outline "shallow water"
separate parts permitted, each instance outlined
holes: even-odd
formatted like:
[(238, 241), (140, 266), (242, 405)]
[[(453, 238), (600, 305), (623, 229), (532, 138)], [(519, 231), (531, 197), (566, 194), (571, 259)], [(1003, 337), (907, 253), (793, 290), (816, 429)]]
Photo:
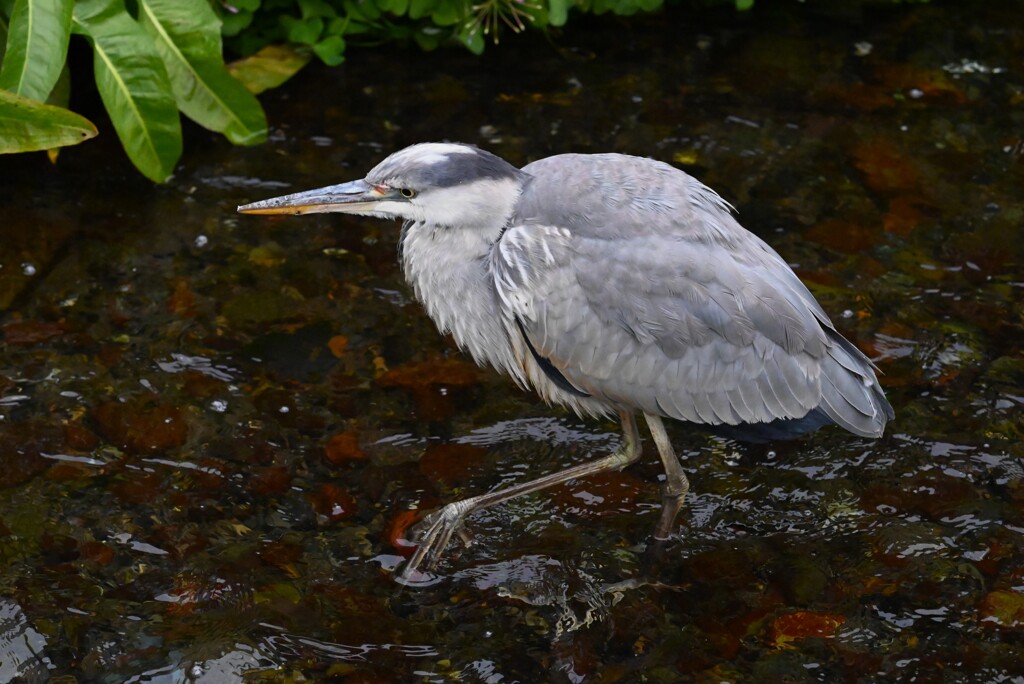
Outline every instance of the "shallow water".
[[(618, 682), (649, 681), (1019, 681), (1024, 660), (1024, 466), (1022, 461), (1024, 234), (1024, 13), (1009, 3), (910, 4), (857, 11), (761, 7), (753, 14), (672, 12), (652, 18), (581, 20), (553, 37), (509, 37), (480, 60), (458, 51), (352, 50), (344, 69), (312, 69), (263, 99), (275, 129), (266, 146), (239, 150), (194, 128), (174, 181), (155, 188), (125, 166), (109, 128), (94, 142), (63, 152), (56, 168), (36, 156), (0, 159), (3, 240), (0, 249), (0, 681), (203, 682), (322, 681)], [(401, 588), (393, 573), (410, 549), (400, 541), (413, 512), (601, 456), (619, 444), (618, 428), (548, 408), (491, 371), (476, 368), (433, 328), (401, 279), (394, 254), (399, 226), (337, 216), (269, 219), (234, 214), (243, 202), (358, 177), (387, 153), (412, 142), (439, 139), (475, 142), (519, 164), (559, 151), (621, 151), (670, 160), (713, 187), (737, 207), (741, 221), (789, 259), (842, 331), (877, 361), (897, 416), (885, 439), (870, 442), (830, 428), (797, 442), (750, 447), (669, 426), (693, 488), (675, 537), (660, 547), (650, 542), (660, 503), (656, 454), (624, 472), (577, 482), (481, 513), (469, 523), (477, 544), (449, 554), (430, 586)]]

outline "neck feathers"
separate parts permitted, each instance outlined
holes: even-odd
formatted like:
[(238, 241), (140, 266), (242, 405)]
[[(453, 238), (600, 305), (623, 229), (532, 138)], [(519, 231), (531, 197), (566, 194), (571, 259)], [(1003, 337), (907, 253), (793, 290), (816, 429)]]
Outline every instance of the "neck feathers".
[[(488, 254), (492, 245), (491, 232), (433, 226), (416, 223), (403, 228), (401, 260), (405, 276), (430, 317), (442, 333), (451, 333), (458, 345), (469, 352), (477, 363), (491, 365), (509, 373), (521, 381), (521, 374), (503, 320), (492, 279), (487, 269)], [(494, 228), (494, 237), (500, 234), (500, 228)]]

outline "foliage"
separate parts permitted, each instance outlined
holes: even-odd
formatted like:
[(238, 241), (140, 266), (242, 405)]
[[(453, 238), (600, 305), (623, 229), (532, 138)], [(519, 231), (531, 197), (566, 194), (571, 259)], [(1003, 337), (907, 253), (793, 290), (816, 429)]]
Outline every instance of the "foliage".
[(0, 136), (3, 153), (55, 148), (80, 142), (96, 134), (95, 126), (66, 108), (69, 101), (67, 52), (72, 33), (83, 37), (92, 48), (95, 82), (107, 112), (129, 158), (141, 172), (154, 181), (165, 181), (171, 174), (183, 148), (179, 111), (206, 128), (221, 133), (235, 144), (255, 144), (267, 138), (267, 123), (256, 97), (230, 75), (223, 61), (220, 21), (206, 0), (134, 0), (131, 13), (122, 0), (15, 0), (0, 8), (0, 38), (5, 45), (0, 75)]
[[(665, 0), (0, 0), (0, 46), (5, 46), (0, 73), (0, 153), (48, 149), (54, 159), (58, 147), (79, 143), (97, 134), (94, 125), (67, 109), (70, 97), (67, 53), (72, 35), (78, 35), (92, 47), (95, 84), (128, 157), (142, 173), (157, 183), (169, 178), (183, 148), (179, 112), (236, 144), (247, 145), (264, 141), (268, 123), (254, 94), (278, 86), (299, 70), (314, 56), (331, 67), (343, 63), (347, 46), (409, 40), (428, 50), (449, 43), (460, 43), (475, 53), (483, 52), (486, 36), (497, 42), (501, 32), (563, 26), (571, 11), (625, 15), (659, 10)], [(751, 9), (755, 0), (702, 0), (707, 4), (727, 4), (741, 11)], [(223, 60), (222, 35), (229, 50), (243, 57), (228, 67)]]
[(611, 12), (622, 15), (655, 11), (662, 6), (664, 0), (480, 0), (476, 3), (472, 0), (232, 0), (218, 7), (229, 47), (241, 54), (249, 54), (267, 45), (284, 42), (307, 47), (326, 64), (333, 66), (343, 62), (346, 47), (350, 44), (375, 44), (388, 41), (413, 41), (428, 51), (455, 40), (479, 55), (483, 50), (488, 36), (497, 42), (502, 31), (520, 32), (530, 25), (539, 28), (565, 25), (570, 9), (599, 14)]
[(86, 119), (64, 108), (46, 104), (0, 89), (0, 153), (41, 150), (76, 144), (97, 135), (96, 127)]

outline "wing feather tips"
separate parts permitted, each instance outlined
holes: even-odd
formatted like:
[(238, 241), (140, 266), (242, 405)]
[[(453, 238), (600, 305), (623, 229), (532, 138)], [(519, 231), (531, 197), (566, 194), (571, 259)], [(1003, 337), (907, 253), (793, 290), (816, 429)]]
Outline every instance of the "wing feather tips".
[(859, 436), (871, 438), (877, 438), (882, 436), (886, 423), (890, 418), (891, 408), (883, 396), (879, 402), (877, 397), (873, 397), (875, 409), (873, 415), (866, 416), (851, 409), (850, 404), (836, 391), (834, 386), (829, 380), (823, 383), (823, 398), (820, 408), (834, 423)]
[(834, 422), (855, 434), (866, 437), (881, 437), (888, 421), (896, 416), (877, 379), (874, 364), (851, 342), (834, 330), (823, 326), (831, 343), (826, 358), (829, 362), (822, 369), (822, 387), (823, 397), (822, 408)]

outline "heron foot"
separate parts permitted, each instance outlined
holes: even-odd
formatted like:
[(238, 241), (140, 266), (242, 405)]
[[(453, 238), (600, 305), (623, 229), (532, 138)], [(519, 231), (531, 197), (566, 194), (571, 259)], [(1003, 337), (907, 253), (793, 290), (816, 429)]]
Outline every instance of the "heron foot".
[(474, 497), (448, 504), (425, 517), (414, 529), (412, 539), (417, 545), (417, 550), (402, 570), (402, 579), (409, 580), (418, 575), (423, 570), (432, 570), (441, 558), (453, 535), (457, 534), (467, 547), (473, 543), (473, 538), (463, 527), (466, 517), (474, 508)]
[(532, 480), (449, 504), (425, 517), (415, 528), (411, 540), (419, 546), (407, 563), (399, 579), (406, 584), (423, 584), (425, 579), (421, 568), (428, 570), (434, 567), (443, 554), (453, 535), (457, 534), (468, 547), (473, 538), (462, 528), (466, 517), (473, 512), (577, 478), (621, 469), (639, 459), (641, 453), (634, 415), (623, 409), (620, 413), (624, 432), (624, 447), (614, 453), (592, 462), (584, 463)]

